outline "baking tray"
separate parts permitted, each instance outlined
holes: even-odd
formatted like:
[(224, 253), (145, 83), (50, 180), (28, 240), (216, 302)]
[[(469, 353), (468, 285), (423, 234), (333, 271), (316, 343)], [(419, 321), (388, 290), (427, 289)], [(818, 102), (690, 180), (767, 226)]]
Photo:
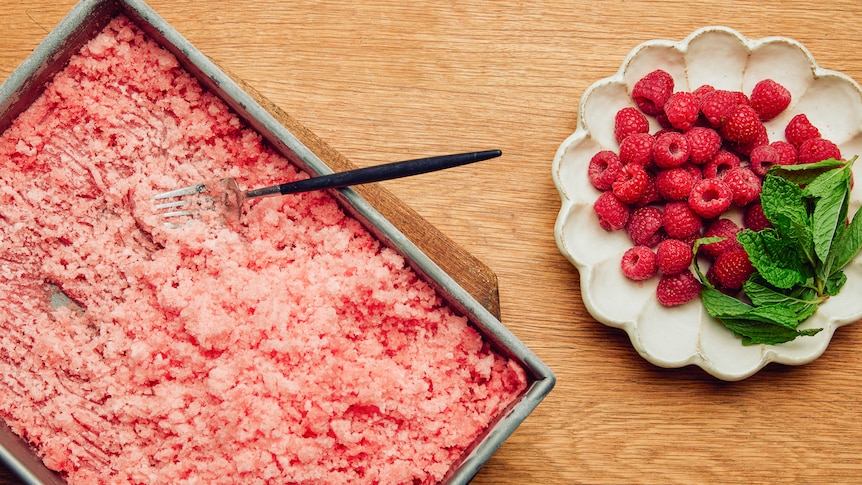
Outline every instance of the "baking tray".
[[(550, 392), (556, 382), (553, 372), (500, 322), (496, 276), (490, 270), (378, 185), (372, 185), (338, 190), (331, 192), (347, 212), (358, 220), (383, 243), (402, 254), (418, 274), (434, 287), (449, 306), (466, 317), (471, 323), (498, 352), (518, 362), (527, 372), (528, 388), (473, 444), (443, 479), (443, 484), (467, 484), (490, 457)], [(22, 112), (41, 94), (43, 87), (80, 47), (104, 28), (111, 19), (120, 14), (128, 16), (147, 34), (176, 56), (182, 65), (207, 89), (218, 96), (253, 129), (259, 132), (274, 150), (309, 173), (320, 175), (351, 168), (352, 164), (293, 119), (241, 81), (233, 77), (194, 47), (144, 2), (133, 0), (81, 0), (0, 87), (0, 132), (5, 131), (18, 114)], [(46, 468), (25, 442), (0, 421), (0, 459), (24, 482), (30, 484), (64, 484), (63, 478)]]

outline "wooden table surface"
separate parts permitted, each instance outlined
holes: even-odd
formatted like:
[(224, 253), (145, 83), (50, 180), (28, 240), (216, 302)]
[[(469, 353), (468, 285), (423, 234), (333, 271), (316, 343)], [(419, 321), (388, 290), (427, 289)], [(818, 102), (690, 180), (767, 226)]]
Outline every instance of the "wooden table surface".
[[(494, 271), (498, 277), (502, 322), (555, 371), (559, 381), (549, 396), (487, 463), (473, 484), (660, 483), (852, 483), (862, 479), (862, 324), (840, 328), (824, 356), (801, 368), (771, 365), (746, 381), (721, 383), (698, 368), (660, 369), (639, 358), (623, 332), (598, 324), (581, 302), (578, 273), (557, 250), (552, 230), (560, 203), (549, 172), (555, 149), (575, 128), (578, 100), (591, 83), (614, 73), (628, 52), (640, 42), (656, 38), (680, 40), (699, 26), (726, 24), (750, 38), (784, 34), (805, 44), (823, 67), (841, 71), (862, 82), (862, 36), (858, 28), (862, 5), (858, 0), (806, 1), (510, 1), (406, 2), (394, 0), (330, 1), (207, 1), (149, 0), (151, 6), (204, 53), (241, 78), (357, 165), (451, 152), (500, 148), (504, 157), (453, 171), (385, 183), (385, 187)], [(75, 0), (30, 0), (0, 5), (0, 79), (5, 79), (74, 5)], [(6, 473), (0, 483), (18, 483)]]

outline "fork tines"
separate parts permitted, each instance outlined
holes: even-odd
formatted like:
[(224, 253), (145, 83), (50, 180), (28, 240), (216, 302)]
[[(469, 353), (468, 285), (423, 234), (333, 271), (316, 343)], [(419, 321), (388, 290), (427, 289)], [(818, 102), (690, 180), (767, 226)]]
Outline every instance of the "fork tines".
[[(153, 200), (158, 200), (189, 196), (204, 193), (207, 189), (205, 182), (161, 193), (153, 196)], [(191, 203), (187, 200), (176, 200), (178, 201), (165, 202), (155, 205), (155, 209), (159, 210), (174, 209), (178, 210), (172, 210), (162, 213), (163, 217), (189, 216), (194, 214), (194, 211), (184, 210), (179, 210), (179, 208), (187, 206)]]

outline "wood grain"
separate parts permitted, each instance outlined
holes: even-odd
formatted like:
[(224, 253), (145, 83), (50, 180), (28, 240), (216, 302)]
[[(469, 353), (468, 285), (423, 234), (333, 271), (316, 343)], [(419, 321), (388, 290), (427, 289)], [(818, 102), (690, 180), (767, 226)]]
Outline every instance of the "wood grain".
[[(377, 0), (353, 1), (222, 0), (209, 2), (150, 0), (149, 4), (202, 51), (242, 79), (346, 159), (360, 166), (433, 154), (491, 148), (503, 149), (503, 158), (451, 171), (381, 184), (447, 237), (488, 266), (498, 278), (501, 320), (557, 373), (558, 383), (553, 392), (498, 451), (474, 480), (475, 484), (670, 483), (855, 483), (862, 474), (862, 356), (862, 326), (840, 328), (824, 356), (802, 367), (772, 365), (746, 381), (724, 384), (695, 368), (659, 369), (639, 358), (622, 332), (597, 324), (582, 304), (577, 271), (558, 253), (552, 234), (559, 201), (549, 173), (555, 149), (574, 129), (579, 98), (592, 83), (615, 72), (627, 53), (641, 41), (658, 38), (679, 40), (699, 26), (726, 25), (751, 38), (783, 34), (804, 43), (821, 65), (862, 81), (862, 37), (856, 32), (862, 6), (857, 0), (811, 1), (547, 1), (450, 2)], [(74, 4), (74, 0), (32, 0), (0, 6), (0, 78), (5, 78)]]

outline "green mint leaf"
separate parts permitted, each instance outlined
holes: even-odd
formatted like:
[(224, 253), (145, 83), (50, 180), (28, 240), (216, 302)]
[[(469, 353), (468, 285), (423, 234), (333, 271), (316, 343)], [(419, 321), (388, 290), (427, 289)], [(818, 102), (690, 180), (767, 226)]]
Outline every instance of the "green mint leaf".
[(812, 220), (812, 230), (815, 253), (819, 261), (826, 262), (839, 225), (844, 223), (846, 217), (847, 209), (846, 190), (829, 194), (822, 197), (816, 202)]
[(803, 187), (803, 192), (806, 196), (818, 198), (826, 196), (835, 192), (844, 192), (843, 186), (845, 182), (849, 180), (849, 172), (842, 167), (822, 172)]
[(829, 296), (833, 296), (837, 295), (841, 288), (843, 287), (847, 280), (846, 274), (842, 271), (838, 271), (829, 276), (824, 287), (824, 293)]
[(833, 244), (833, 259), (831, 263), (831, 267), (833, 271), (839, 271), (850, 262), (853, 258), (862, 248), (862, 216), (860, 216), (860, 211), (857, 210), (851, 222), (844, 230), (840, 232), (836, 240)]
[(773, 287), (756, 272), (744, 283), (743, 290), (745, 294), (754, 306), (779, 304), (790, 305), (803, 304), (803, 305), (820, 303), (823, 299), (818, 297), (814, 289), (805, 287), (790, 292)]
[(796, 241), (797, 252), (813, 265), (817, 261), (813, 245), (813, 235), (811, 227), (811, 217), (809, 213), (809, 203), (802, 189), (795, 184), (768, 172), (762, 186), (761, 202), (765, 215), (782, 238)]
[[(837, 227), (843, 223), (846, 217), (850, 182), (849, 171), (844, 169), (833, 169), (818, 176), (807, 185), (803, 191), (807, 196), (816, 199), (812, 219), (812, 228), (814, 248), (818, 261), (825, 263), (829, 255), (832, 243), (835, 238)], [(817, 276), (828, 277), (828, 274), (823, 274), (819, 271)], [(825, 273), (829, 272), (827, 267)]]
[(738, 318), (748, 313), (753, 307), (729, 295), (725, 294), (711, 286), (708, 286), (701, 291), (701, 299), (708, 314), (714, 318), (721, 320), (732, 318)]
[(817, 305), (790, 299), (785, 301), (753, 306), (745, 303), (733, 297), (720, 292), (713, 288), (703, 290), (701, 297), (707, 311), (712, 317), (722, 321), (729, 320), (745, 320), (794, 329), (803, 321), (816, 311)]
[(798, 253), (796, 243), (790, 239), (783, 239), (776, 230), (771, 228), (756, 232), (746, 229), (737, 233), (737, 239), (746, 251), (752, 264), (759, 274), (770, 284), (778, 288), (787, 289), (805, 282), (808, 276)]
[(808, 336), (817, 334), (823, 328), (817, 329), (795, 330), (775, 325), (765, 324), (762, 322), (755, 322), (748, 320), (736, 320), (731, 319), (722, 321), (728, 328), (741, 337), (743, 345), (752, 345), (761, 344), (774, 345), (789, 342), (800, 336)]
[(789, 304), (773, 304), (756, 306), (748, 313), (744, 315), (745, 318), (771, 324), (790, 329), (796, 329), (800, 323), (812, 315), (817, 310), (817, 305), (797, 301)]
[(784, 179), (799, 185), (805, 185), (809, 183), (821, 174), (827, 171), (844, 166), (846, 162), (834, 159), (828, 159), (819, 162), (806, 164), (790, 165), (775, 165), (771, 166), (769, 172)]
[(761, 200), (764, 214), (782, 234), (789, 234), (796, 231), (795, 226), (807, 226), (809, 220), (806, 201), (802, 190), (795, 184), (771, 173), (767, 173), (762, 185)]

